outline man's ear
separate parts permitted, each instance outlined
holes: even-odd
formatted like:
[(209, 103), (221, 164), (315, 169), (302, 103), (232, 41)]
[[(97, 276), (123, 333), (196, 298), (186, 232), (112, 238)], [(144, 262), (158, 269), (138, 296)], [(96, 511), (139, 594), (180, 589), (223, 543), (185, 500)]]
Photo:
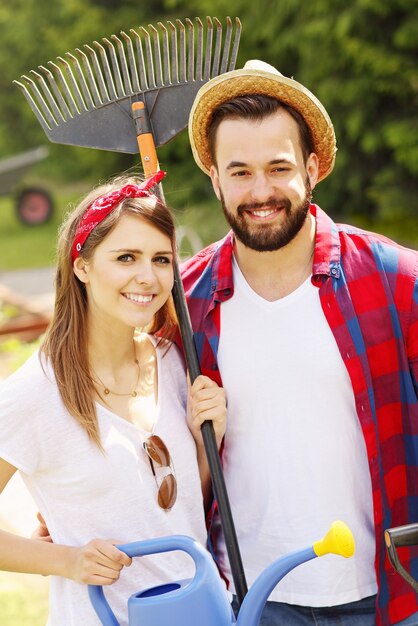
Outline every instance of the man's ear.
[(319, 162), (318, 158), (316, 153), (311, 153), (307, 159), (306, 168), (307, 173), (310, 183), (311, 190), (314, 189), (318, 180)]
[(89, 282), (89, 266), (80, 256), (76, 258), (73, 264), (73, 270), (78, 279), (82, 282), (86, 284)]
[(210, 169), (210, 175), (214, 191), (219, 201), (221, 200), (220, 190), (219, 177), (218, 171), (214, 165), (212, 165)]

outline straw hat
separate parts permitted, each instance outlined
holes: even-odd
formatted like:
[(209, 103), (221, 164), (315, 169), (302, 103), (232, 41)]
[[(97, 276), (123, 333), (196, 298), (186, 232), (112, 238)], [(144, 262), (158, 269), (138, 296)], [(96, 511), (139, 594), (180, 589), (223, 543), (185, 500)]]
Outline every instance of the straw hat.
[(319, 181), (325, 178), (332, 170), (334, 165), (336, 149), (336, 139), (332, 123), (325, 109), (317, 98), (306, 88), (295, 80), (285, 77), (272, 66), (259, 60), (251, 60), (246, 63), (243, 69), (231, 71), (220, 75), (214, 78), (201, 87), (196, 96), (189, 118), (189, 137), (196, 164), (208, 175), (212, 163), (209, 148), (207, 134), (208, 129), (214, 109), (220, 105), (238, 96), (249, 94), (261, 94), (273, 97), (297, 110), (304, 118), (311, 132), (315, 151), (319, 160)]

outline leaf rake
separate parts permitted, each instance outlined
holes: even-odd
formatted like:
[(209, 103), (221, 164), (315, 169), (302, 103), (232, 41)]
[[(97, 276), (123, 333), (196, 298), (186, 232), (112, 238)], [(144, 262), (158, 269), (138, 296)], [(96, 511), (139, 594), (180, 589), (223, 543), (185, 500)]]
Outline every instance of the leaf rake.
[[(236, 61), (241, 31), (240, 19), (226, 18), (225, 37), (221, 22), (216, 18), (206, 17), (206, 28), (200, 19), (161, 23), (121, 33), (67, 53), (21, 77), (21, 81), (14, 81), (23, 93), (50, 141), (57, 143), (135, 154), (139, 151), (145, 175), (150, 176), (160, 168), (155, 148), (168, 142), (187, 126), (189, 113), (197, 92), (210, 78), (234, 69)], [(209, 465), (214, 493), (217, 501), (238, 601), (240, 605), (247, 591), (245, 576), (212, 423), (206, 421), (202, 426), (202, 434)], [(192, 383), (201, 372), (178, 264), (175, 261), (173, 295), (188, 369)], [(158, 194), (163, 197), (161, 183)]]

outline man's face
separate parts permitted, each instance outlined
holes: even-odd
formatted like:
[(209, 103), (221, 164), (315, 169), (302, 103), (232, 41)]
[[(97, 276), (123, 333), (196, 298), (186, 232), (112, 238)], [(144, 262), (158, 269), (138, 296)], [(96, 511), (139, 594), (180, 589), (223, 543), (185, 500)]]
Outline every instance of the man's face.
[(260, 121), (237, 119), (226, 119), (219, 125), (216, 136), (215, 153), (217, 166), (211, 167), (211, 177), (215, 192), (222, 204), (225, 215), (238, 240), (247, 247), (261, 252), (276, 250), (285, 246), (297, 235), (305, 222), (311, 198), (311, 192), (317, 180), (318, 162), (315, 154), (310, 155), (305, 165), (300, 144), (297, 124), (286, 111), (280, 110)]

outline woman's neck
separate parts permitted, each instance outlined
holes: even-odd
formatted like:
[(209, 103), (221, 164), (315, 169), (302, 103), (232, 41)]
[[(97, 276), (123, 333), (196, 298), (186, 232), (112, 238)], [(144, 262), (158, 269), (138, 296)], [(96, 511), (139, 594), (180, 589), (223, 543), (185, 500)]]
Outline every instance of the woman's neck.
[(136, 358), (136, 351), (134, 339), (134, 335), (135, 329), (130, 327), (118, 328), (100, 324), (96, 319), (88, 324), (88, 358), (90, 367), (94, 370), (101, 369), (105, 369), (115, 374), (127, 363), (134, 363)]

